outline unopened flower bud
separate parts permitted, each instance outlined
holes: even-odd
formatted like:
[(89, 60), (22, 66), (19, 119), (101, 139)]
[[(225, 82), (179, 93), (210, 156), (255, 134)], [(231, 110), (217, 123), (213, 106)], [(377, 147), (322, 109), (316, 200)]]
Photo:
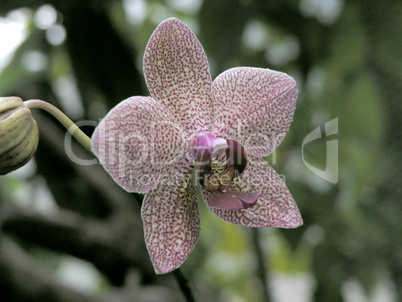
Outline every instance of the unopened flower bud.
[(0, 97), (0, 175), (4, 175), (19, 168), (27, 163), (32, 157), (36, 151), (39, 139), (39, 132), (37, 124), (33, 118), (30, 111), (24, 104), (21, 98), (17, 97)]

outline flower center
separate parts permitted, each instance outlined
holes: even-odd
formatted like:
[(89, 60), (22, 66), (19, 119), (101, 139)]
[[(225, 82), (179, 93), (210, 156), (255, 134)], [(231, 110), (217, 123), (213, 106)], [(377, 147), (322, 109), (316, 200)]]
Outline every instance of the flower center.
[(247, 165), (247, 156), (244, 147), (236, 141), (228, 139), (219, 138), (215, 138), (210, 135), (205, 135), (197, 140), (197, 163), (198, 175), (201, 185), (211, 192), (218, 191), (224, 192), (226, 187), (233, 179), (241, 174)]
[(229, 184), (230, 181), (234, 178), (235, 174), (235, 170), (233, 165), (229, 161), (223, 153), (222, 155), (218, 155), (214, 156), (211, 160), (210, 166), (206, 174), (204, 174), (203, 181), (203, 186), (210, 191), (216, 191), (221, 190), (224, 186)]
[(219, 138), (214, 137), (208, 133), (197, 138), (196, 145), (196, 176), (203, 187), (212, 193), (206, 201), (210, 208), (226, 210), (239, 210), (246, 209), (256, 204), (259, 197), (259, 193), (246, 191), (239, 191), (237, 187), (230, 186), (231, 182), (236, 182), (236, 178), (243, 172), (247, 164), (247, 156), (245, 148), (238, 142), (234, 140)]

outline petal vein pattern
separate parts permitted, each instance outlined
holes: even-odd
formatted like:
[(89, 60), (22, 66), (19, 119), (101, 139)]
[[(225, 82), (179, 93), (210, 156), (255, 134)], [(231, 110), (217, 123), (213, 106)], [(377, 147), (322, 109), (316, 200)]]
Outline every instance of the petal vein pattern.
[(212, 81), (209, 71), (209, 67), (206, 55), (199, 41), (187, 26), (177, 19), (168, 19), (160, 24), (151, 36), (146, 48), (143, 61), (145, 78), (147, 85), (152, 97), (167, 106), (177, 121), (188, 135), (196, 134), (201, 130), (206, 130), (209, 126), (211, 119), (211, 89)]
[(184, 160), (172, 170), (172, 174), (170, 178), (162, 181), (157, 188), (146, 195), (142, 208), (142, 217), (144, 224), (145, 237), (146, 245), (157, 274), (170, 272), (182, 264), (194, 248), (197, 242), (200, 232), (200, 226), (199, 209), (192, 174), (192, 168), (189, 167), (188, 163)]
[(293, 119), (295, 109), (297, 93), (297, 87), (294, 79), (284, 73), (260, 68), (241, 67), (227, 70), (216, 78), (213, 84), (213, 124), (212, 135), (233, 139), (241, 142), (248, 152), (253, 155), (264, 156), (268, 155), (280, 144), (287, 132)]
[(188, 151), (183, 132), (167, 108), (162, 104), (149, 97), (141, 97), (137, 96), (126, 99), (112, 109), (100, 123), (92, 136), (93, 150), (104, 167), (117, 183), (127, 191), (143, 193), (156, 188), (162, 178), (168, 176), (172, 168)]

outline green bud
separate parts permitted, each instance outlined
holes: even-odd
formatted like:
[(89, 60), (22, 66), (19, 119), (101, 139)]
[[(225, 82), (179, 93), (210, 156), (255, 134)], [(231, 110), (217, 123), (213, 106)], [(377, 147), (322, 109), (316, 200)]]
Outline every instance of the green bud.
[(24, 104), (21, 98), (17, 97), (0, 97), (0, 175), (4, 175), (19, 168), (27, 163), (32, 157), (36, 151), (39, 139), (39, 132), (37, 124), (33, 118), (30, 111)]

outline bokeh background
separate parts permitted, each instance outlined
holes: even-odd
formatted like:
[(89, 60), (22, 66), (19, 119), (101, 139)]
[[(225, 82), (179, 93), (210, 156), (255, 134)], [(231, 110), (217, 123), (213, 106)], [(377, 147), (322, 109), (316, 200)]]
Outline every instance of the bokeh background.
[[(267, 160), (284, 178), (302, 213), (305, 225), (295, 230), (264, 228), (255, 233), (250, 229), (224, 223), (201, 205), (202, 232), (198, 245), (182, 268), (198, 301), (264, 301), (254, 240), (257, 233), (262, 251), (271, 302), (328, 302), (402, 302), (402, 151), (402, 1), (347, 0), (219, 0), (171, 0), (167, 1), (123, 0), (69, 0), (2, 0), (0, 4), (0, 96), (16, 95), (26, 99), (41, 98), (61, 108), (90, 135), (93, 130), (88, 121), (98, 121), (118, 102), (132, 95), (148, 95), (142, 73), (142, 57), (148, 38), (159, 23), (167, 17), (178, 17), (195, 32), (207, 53), (213, 78), (226, 69), (238, 66), (253, 66), (285, 71), (298, 81), (299, 95), (294, 121), (283, 143)], [(48, 114), (33, 110), (41, 132), (39, 147), (34, 159), (24, 168), (0, 178), (0, 294), (3, 301), (185, 301), (172, 274), (155, 276), (145, 248), (139, 210), (142, 196), (127, 193), (120, 189), (98, 165), (80, 166), (69, 159), (64, 148), (65, 131)], [(331, 183), (312, 172), (305, 163), (322, 170), (326, 167), (328, 141), (338, 142), (338, 162), (331, 158), (332, 168), (339, 168), (338, 180)], [(302, 146), (307, 135), (319, 126), (323, 137)], [(336, 119), (339, 127), (336, 134), (326, 133), (325, 123)], [(93, 158), (78, 145), (73, 145), (74, 154), (83, 159)]]

